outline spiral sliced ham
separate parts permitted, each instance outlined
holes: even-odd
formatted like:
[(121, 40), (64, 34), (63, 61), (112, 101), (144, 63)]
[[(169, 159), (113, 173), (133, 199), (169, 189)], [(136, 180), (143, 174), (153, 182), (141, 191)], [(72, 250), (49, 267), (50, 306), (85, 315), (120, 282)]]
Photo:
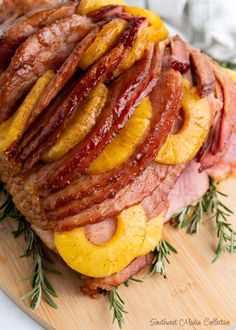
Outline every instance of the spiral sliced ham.
[(74, 2), (69, 4), (60, 4), (56, 6), (49, 6), (42, 8), (36, 8), (29, 12), (25, 15), (20, 17), (16, 21), (3, 31), (0, 37), (0, 70), (5, 69), (8, 65), (12, 56), (13, 56), (15, 51), (26, 38), (35, 33), (45, 26), (49, 25), (58, 19), (65, 17), (70, 16), (74, 13), (76, 7)]
[(28, 38), (17, 50), (8, 68), (0, 77), (0, 106), (1, 110), (0, 115), (0, 123), (9, 118), (16, 109), (16, 107), (36, 81), (38, 77), (50, 69), (58, 69), (72, 51), (78, 41), (82, 39), (89, 32), (93, 26), (88, 18), (76, 15), (72, 15), (72, 16), (61, 19), (42, 29), (37, 33)]

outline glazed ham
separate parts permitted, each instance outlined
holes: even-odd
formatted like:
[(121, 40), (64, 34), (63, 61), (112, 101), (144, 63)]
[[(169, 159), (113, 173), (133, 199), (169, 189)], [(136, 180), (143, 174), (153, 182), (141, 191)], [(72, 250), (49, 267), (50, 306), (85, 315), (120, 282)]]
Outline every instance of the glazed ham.
[(0, 118), (0, 123), (9, 118), (16, 109), (16, 107), (35, 82), (38, 77), (50, 69), (57, 70), (65, 60), (73, 49), (77, 42), (87, 35), (93, 26), (88, 18), (76, 15), (73, 15), (68, 17), (58, 20), (49, 26), (42, 29), (37, 33), (28, 38), (17, 50), (11, 61), (10, 65), (7, 69), (0, 77), (0, 105), (1, 109)]
[(202, 53), (197, 49), (195, 49), (191, 48), (190, 53), (193, 66), (194, 75), (194, 79), (196, 80), (199, 93), (202, 97), (208, 96), (208, 95), (212, 93), (214, 89), (215, 77), (214, 72), (212, 68)]
[[(133, 30), (136, 25), (141, 26), (144, 20), (134, 19), (123, 33), (117, 46), (113, 49), (90, 68), (88, 72), (78, 82), (65, 100), (56, 110), (49, 119), (47, 114), (50, 110), (47, 111), (43, 119), (38, 125), (43, 126), (41, 132), (33, 128), (36, 137), (31, 139), (29, 144), (25, 146), (20, 158), (25, 164), (25, 168), (30, 169), (54, 143), (73, 114), (82, 101), (87, 97), (92, 88), (96, 87), (99, 83), (107, 81), (116, 69), (121, 61), (122, 60), (125, 47), (129, 39), (133, 39)], [(92, 145), (101, 133), (98, 131), (94, 132), (95, 137), (91, 136), (91, 143)], [(72, 157), (73, 168), (77, 167), (76, 156)], [(107, 128), (107, 122), (105, 122), (100, 130)], [(90, 150), (88, 141), (86, 144), (86, 149)], [(92, 158), (92, 152), (90, 152), (90, 158)], [(83, 152), (87, 155), (86, 150)], [(28, 134), (32, 134), (30, 130)], [(57, 170), (55, 174), (57, 176)]]
[(171, 55), (169, 61), (169, 65), (174, 69), (181, 72), (182, 74), (187, 72), (189, 70), (190, 66), (190, 54), (186, 44), (177, 34), (171, 41)]
[(34, 9), (18, 19), (1, 33), (0, 40), (0, 71), (4, 70), (9, 64), (11, 57), (14, 55), (15, 51), (20, 45), (23, 42), (31, 35), (37, 32), (45, 26), (49, 25), (58, 19), (70, 16), (75, 12), (75, 4), (60, 4), (56, 6), (49, 6), (42, 8), (38, 8)]
[[(19, 11), (11, 17), (11, 1), (7, 0), (2, 7), (2, 17), (0, 49), (0, 69), (5, 70), (0, 77), (0, 140), (14, 135), (17, 128), (11, 117), (36, 81), (48, 70), (54, 70), (55, 74), (33, 106), (18, 136), (5, 147), (0, 143), (0, 175), (16, 206), (31, 224), (34, 231), (50, 249), (59, 252), (55, 237), (77, 228), (76, 233), (82, 233), (92, 245), (101, 245), (109, 241), (116, 233), (118, 216), (138, 207), (143, 211), (145, 221), (154, 220), (161, 214), (168, 220), (178, 211), (201, 198), (209, 188), (209, 176), (218, 179), (236, 170), (235, 147), (236, 101), (236, 88), (231, 76), (205, 55), (190, 46), (178, 36), (157, 43), (152, 34), (147, 34), (144, 47), (138, 43), (143, 33), (149, 31), (150, 24), (146, 18), (126, 13), (123, 6), (110, 5), (83, 15), (76, 14), (77, 3), (56, 1), (46, 6), (43, 0), (37, 8), (32, 10), (27, 1), (19, 7)], [(185, 119), (183, 115), (184, 104), (188, 91), (193, 100), (208, 101), (204, 109), (209, 110), (209, 127), (203, 138), (207, 137), (189, 162), (178, 163), (173, 155), (170, 165), (156, 157), (170, 135), (180, 134)], [(90, 174), (87, 170), (92, 163), (128, 123), (137, 107), (145, 97), (149, 99), (152, 109), (148, 118), (148, 127), (127, 158), (107, 171)], [(105, 84), (108, 91), (106, 102), (94, 125), (78, 143), (65, 151), (60, 159), (46, 164), (45, 154), (64, 133), (80, 110), (86, 112), (82, 106), (99, 83)], [(123, 269), (109, 276), (101, 278), (85, 278), (83, 292), (95, 297), (100, 290), (109, 290), (119, 285), (152, 263), (153, 253), (148, 253), (143, 257), (132, 256)], [(95, 63), (83, 71), (79, 66), (80, 60), (90, 46), (97, 48), (94, 41), (103, 26), (115, 18), (127, 26), (120, 37)], [(120, 63), (128, 68), (119, 77), (115, 76)], [(188, 152), (187, 141), (180, 152)], [(8, 2), (9, 12), (4, 12), (4, 6)], [(188, 79), (190, 85), (183, 83), (183, 78)], [(87, 123), (82, 121), (81, 125), (86, 127)]]

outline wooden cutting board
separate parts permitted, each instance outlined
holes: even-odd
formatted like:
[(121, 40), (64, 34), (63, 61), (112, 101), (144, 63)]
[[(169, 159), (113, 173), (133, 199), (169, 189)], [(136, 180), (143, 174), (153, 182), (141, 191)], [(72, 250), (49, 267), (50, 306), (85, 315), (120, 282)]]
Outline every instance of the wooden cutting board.
[[(158, 276), (149, 279), (142, 283), (132, 282), (129, 288), (122, 286), (119, 291), (126, 303), (126, 308), (129, 312), (126, 318), (126, 329), (185, 329), (227, 329), (236, 326), (236, 255), (224, 254), (219, 261), (213, 264), (211, 262), (217, 242), (215, 235), (213, 223), (209, 221), (203, 223), (198, 234), (194, 236), (187, 235), (184, 231), (173, 229), (170, 225), (166, 225), (165, 232), (166, 236), (178, 250), (178, 254), (171, 257), (171, 263), (168, 267), (168, 279), (164, 279)], [(9, 295), (22, 308), (45, 327), (50, 329), (77, 330), (117, 329), (117, 325), (112, 325), (112, 317), (109, 307), (107, 298), (102, 296), (99, 300), (93, 300), (81, 294), (80, 289), (81, 284), (77, 274), (66, 267), (58, 258), (56, 267), (62, 272), (62, 276), (54, 276), (50, 278), (59, 296), (56, 300), (58, 307), (56, 311), (45, 303), (41, 304), (37, 311), (31, 311), (26, 304), (21, 303), (19, 299), (29, 288), (30, 283), (19, 283), (19, 280), (30, 273), (32, 265), (31, 260), (26, 258), (21, 259), (17, 258), (25, 248), (24, 239), (14, 239), (11, 234), (14, 227), (14, 221), (8, 220), (0, 224), (0, 285)], [(228, 193), (227, 204), (236, 211), (236, 180), (231, 179), (223, 184), (223, 190)], [(236, 215), (231, 218), (236, 228)]]

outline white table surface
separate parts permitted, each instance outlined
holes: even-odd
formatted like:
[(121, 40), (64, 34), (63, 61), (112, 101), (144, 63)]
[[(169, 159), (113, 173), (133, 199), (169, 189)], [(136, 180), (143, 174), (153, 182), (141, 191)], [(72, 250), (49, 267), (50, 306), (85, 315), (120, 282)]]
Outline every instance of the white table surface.
[[(0, 288), (0, 329), (3, 330), (41, 330), (44, 329), (40, 326), (17, 306), (11, 300)], [(130, 5), (137, 6), (141, 6), (145, 7), (145, 0), (126, 0)], [(152, 4), (152, 10), (154, 4), (156, 0), (149, 0), (149, 4)]]

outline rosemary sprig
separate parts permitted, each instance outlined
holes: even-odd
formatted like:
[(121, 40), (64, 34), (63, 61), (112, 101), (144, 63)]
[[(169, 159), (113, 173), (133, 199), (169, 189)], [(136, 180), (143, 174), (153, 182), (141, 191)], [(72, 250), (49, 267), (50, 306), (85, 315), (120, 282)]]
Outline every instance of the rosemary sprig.
[(215, 219), (216, 225), (216, 231), (218, 239), (219, 239), (216, 251), (216, 255), (212, 262), (217, 260), (224, 251), (228, 251), (232, 253), (236, 252), (236, 233), (233, 229), (227, 218), (233, 213), (229, 208), (220, 201), (220, 196), (228, 197), (226, 195), (218, 190), (218, 183), (213, 180), (209, 177), (209, 189), (202, 198), (200, 198), (198, 202), (183, 209), (179, 213), (174, 216), (172, 223), (173, 226), (177, 226), (179, 228), (183, 228), (187, 227), (187, 231), (189, 234), (193, 234), (197, 233), (198, 227), (203, 217), (205, 216), (209, 219)]
[(153, 261), (152, 260), (152, 265), (150, 273), (144, 276), (146, 277), (143, 278), (147, 278), (155, 274), (159, 274), (165, 278), (167, 278), (166, 267), (166, 263), (170, 264), (169, 258), (169, 254), (170, 256), (171, 252), (176, 253), (177, 253), (176, 249), (168, 242), (163, 238), (162, 238), (153, 252), (154, 252), (155, 255)]
[(208, 214), (212, 215), (209, 219), (215, 219), (216, 225), (216, 231), (218, 239), (218, 244), (216, 250), (216, 255), (212, 262), (214, 262), (220, 257), (223, 252), (228, 251), (231, 253), (236, 253), (236, 232), (232, 229), (232, 225), (228, 221), (227, 217), (234, 213), (225, 205), (219, 200), (219, 195), (222, 196), (227, 197), (227, 195), (219, 191), (217, 186), (218, 186), (217, 182), (210, 179), (210, 185), (209, 189), (206, 194), (205, 199)]
[(0, 219), (2, 220), (8, 217), (14, 218), (17, 223), (17, 229), (14, 231), (12, 233), (14, 237), (19, 237), (20, 235), (24, 235), (24, 238), (27, 244), (25, 251), (21, 257), (27, 257), (32, 256), (34, 263), (33, 269), (31, 275), (21, 280), (23, 282), (31, 279), (32, 283), (32, 289), (23, 296), (20, 300), (25, 300), (26, 298), (30, 298), (30, 308), (35, 309), (39, 306), (42, 296), (53, 308), (57, 307), (51, 296), (58, 297), (53, 287), (45, 274), (45, 271), (58, 274), (59, 272), (49, 265), (52, 262), (43, 249), (40, 241), (37, 237), (34, 232), (31, 228), (29, 223), (25, 220), (24, 216), (17, 210), (12, 200), (11, 195), (4, 190), (4, 187), (1, 183), (0, 187), (5, 195), (5, 201), (0, 208)]
[(115, 320), (117, 321), (120, 329), (122, 329), (123, 326), (125, 321), (124, 320), (124, 313), (127, 313), (124, 308), (125, 303), (121, 297), (118, 292), (118, 287), (114, 287), (108, 294), (109, 295), (110, 305), (110, 310), (113, 309), (113, 322), (114, 324)]

